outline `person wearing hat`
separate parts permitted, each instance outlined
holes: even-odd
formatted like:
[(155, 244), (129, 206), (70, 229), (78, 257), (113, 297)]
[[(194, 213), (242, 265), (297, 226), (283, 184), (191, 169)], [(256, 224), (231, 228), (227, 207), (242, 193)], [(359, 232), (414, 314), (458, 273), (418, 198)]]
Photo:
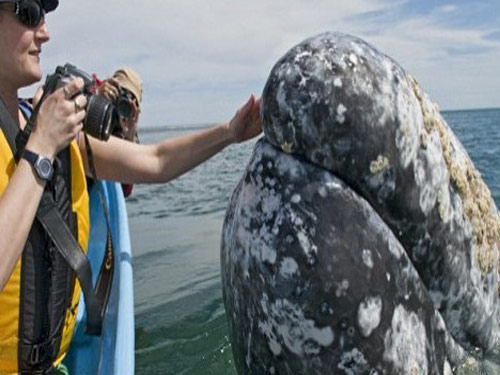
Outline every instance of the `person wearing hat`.
[(116, 100), (120, 94), (120, 90), (125, 93), (129, 99), (130, 107), (130, 116), (119, 116), (119, 123), (113, 131), (113, 135), (131, 141), (137, 142), (137, 128), (140, 111), (140, 104), (142, 101), (142, 81), (139, 75), (130, 67), (124, 66), (115, 71), (111, 78), (104, 81), (98, 88), (99, 92), (110, 100)]
[[(117, 137), (133, 142), (139, 143), (137, 129), (140, 112), (140, 104), (142, 101), (142, 81), (139, 75), (130, 67), (124, 66), (115, 71), (110, 78), (100, 83), (98, 87), (98, 92), (109, 100), (114, 101), (119, 97), (120, 93), (124, 93), (128, 100), (130, 111), (129, 116), (118, 115), (118, 122), (111, 133)], [(125, 199), (131, 195), (133, 188), (133, 184), (122, 183), (122, 188)]]
[[(89, 233), (89, 200), (85, 177), (90, 169), (85, 147), (85, 136), (76, 137), (83, 129), (88, 97), (82, 93), (84, 82), (82, 78), (76, 78), (42, 97), (34, 106), (36, 116), (31, 116), (32, 108), (19, 100), (19, 90), (40, 81), (42, 77), (40, 62), (42, 47), (50, 38), (44, 14), (57, 8), (58, 0), (0, 0), (0, 253), (0, 374), (54, 374), (67, 353), (73, 334), (78, 308), (80, 288), (68, 263), (55, 248), (54, 242), (49, 240), (46, 227), (41, 224), (38, 214), (42, 197), (53, 197), (71, 237), (79, 243), (81, 252), (86, 253)], [(251, 95), (249, 100), (226, 122), (187, 136), (163, 140), (154, 144), (142, 145), (111, 136), (108, 141), (89, 137), (98, 178), (130, 183), (161, 183), (168, 182), (203, 162), (231, 144), (245, 141), (261, 134), (260, 101)], [(29, 128), (33, 128), (20, 152), (15, 153), (17, 136), (25, 127)]]

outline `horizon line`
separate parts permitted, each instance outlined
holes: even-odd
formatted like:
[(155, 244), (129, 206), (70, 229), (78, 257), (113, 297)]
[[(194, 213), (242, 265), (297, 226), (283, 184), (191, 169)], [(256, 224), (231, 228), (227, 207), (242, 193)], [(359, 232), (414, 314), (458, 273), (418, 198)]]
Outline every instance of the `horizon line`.
[[(209, 123), (193, 123), (175, 124), (169, 125), (151, 126), (141, 127), (139, 131), (146, 133), (156, 132), (166, 130), (182, 130), (193, 129), (191, 130), (204, 129), (215, 125), (219, 122), (213, 122)], [(500, 110), (500, 107), (477, 107), (475, 108), (471, 108), (451, 109), (441, 110), (441, 113), (460, 112), (477, 111)]]

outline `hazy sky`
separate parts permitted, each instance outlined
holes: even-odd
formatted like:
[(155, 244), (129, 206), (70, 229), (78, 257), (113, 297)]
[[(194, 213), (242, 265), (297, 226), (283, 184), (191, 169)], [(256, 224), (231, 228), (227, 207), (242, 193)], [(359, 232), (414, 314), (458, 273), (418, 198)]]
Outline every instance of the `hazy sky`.
[[(291, 47), (309, 37), (325, 31), (340, 31), (358, 36), (392, 57), (419, 81), (421, 85), (443, 109), (500, 107), (500, 0), (414, 0), (408, 1), (374, 0), (128, 0), (60, 0), (60, 7), (46, 17), (51, 39), (43, 48), (42, 63), (44, 74), (52, 73), (56, 66), (69, 62), (103, 79), (121, 65), (130, 65), (144, 78), (144, 89), (141, 125), (146, 127), (219, 122), (229, 118), (252, 92), (260, 95), (273, 64)], [(28, 95), (33, 88), (22, 91)]]

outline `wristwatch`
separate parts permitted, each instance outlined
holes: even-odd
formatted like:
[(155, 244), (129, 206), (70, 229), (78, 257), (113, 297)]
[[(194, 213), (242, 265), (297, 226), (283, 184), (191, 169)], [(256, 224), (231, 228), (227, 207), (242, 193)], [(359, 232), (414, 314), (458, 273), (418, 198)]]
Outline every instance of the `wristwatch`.
[(38, 176), (42, 180), (46, 181), (50, 181), (52, 177), (53, 173), (53, 168), (52, 161), (48, 157), (40, 155), (26, 149), (25, 149), (22, 157), (26, 160), (32, 165)]

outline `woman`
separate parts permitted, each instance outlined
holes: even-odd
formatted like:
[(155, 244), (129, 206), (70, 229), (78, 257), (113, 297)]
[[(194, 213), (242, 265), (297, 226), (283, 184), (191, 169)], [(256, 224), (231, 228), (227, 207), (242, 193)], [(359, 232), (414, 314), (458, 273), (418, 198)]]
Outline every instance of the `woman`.
[[(50, 94), (42, 103), (32, 132), (25, 147), (27, 151), (16, 164), (4, 134), (0, 134), (0, 229), (0, 308), (0, 374), (23, 373), (47, 373), (61, 362), (68, 348), (74, 326), (79, 290), (74, 286), (74, 277), (67, 269), (64, 278), (68, 280), (57, 296), (48, 289), (54, 282), (56, 266), (62, 269), (61, 262), (51, 250), (51, 244), (35, 217), (44, 189), (52, 189), (49, 176), (33, 165), (33, 158), (53, 162), (67, 155), (68, 164), (57, 163), (56, 174), (69, 180), (71, 193), (67, 200), (71, 203), (74, 232), (82, 248), (86, 250), (88, 234), (88, 198), (85, 186), (85, 175), (89, 170), (83, 138), (76, 139), (82, 128), (87, 100), (80, 92), (84, 82), (78, 78)], [(167, 182), (201, 163), (232, 143), (238, 143), (256, 136), (261, 132), (259, 113), (260, 102), (252, 95), (246, 104), (238, 110), (230, 121), (193, 135), (164, 141), (153, 145), (140, 145), (112, 137), (107, 142), (91, 139), (98, 178), (129, 183), (149, 182)], [(19, 105), (17, 90), (41, 80), (40, 56), (43, 46), (50, 38), (43, 13), (56, 9), (57, 0), (0, 0), (0, 96), (10, 116), (22, 130), (26, 124), (26, 117)]]
[(113, 135), (132, 142), (138, 142), (137, 133), (137, 128), (141, 111), (142, 93), (142, 80), (138, 73), (134, 71), (131, 67), (126, 66), (122, 66), (114, 72), (112, 76), (101, 83), (98, 87), (98, 92), (110, 100), (114, 101), (120, 98), (120, 91), (125, 93), (127, 98), (128, 106), (124, 107), (128, 110), (127, 116), (120, 113), (119, 118), (119, 125), (113, 129)]
[[(120, 100), (120, 92), (125, 92), (127, 99), (125, 108), (129, 112), (124, 115), (119, 112), (118, 121), (113, 130), (113, 135), (119, 138), (132, 142), (139, 143), (137, 132), (138, 123), (141, 110), (142, 94), (142, 80), (138, 74), (131, 68), (127, 66), (122, 66), (113, 73), (112, 77), (98, 83), (98, 92), (108, 99), (113, 101)], [(131, 195), (133, 188), (133, 184), (122, 183), (122, 188), (125, 199)]]

